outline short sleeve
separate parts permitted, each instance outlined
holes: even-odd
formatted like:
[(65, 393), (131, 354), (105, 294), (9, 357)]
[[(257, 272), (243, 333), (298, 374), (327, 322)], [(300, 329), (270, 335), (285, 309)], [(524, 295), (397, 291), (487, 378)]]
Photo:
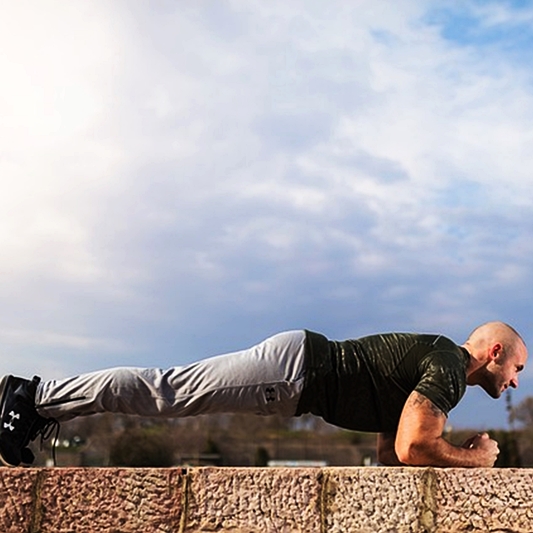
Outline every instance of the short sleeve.
[(449, 351), (435, 351), (428, 354), (424, 359), (422, 366), (422, 374), (415, 390), (429, 399), (447, 416), (450, 410), (454, 408), (459, 402), (465, 393), (466, 389), (466, 370), (464, 360), (460, 356), (460, 354)]

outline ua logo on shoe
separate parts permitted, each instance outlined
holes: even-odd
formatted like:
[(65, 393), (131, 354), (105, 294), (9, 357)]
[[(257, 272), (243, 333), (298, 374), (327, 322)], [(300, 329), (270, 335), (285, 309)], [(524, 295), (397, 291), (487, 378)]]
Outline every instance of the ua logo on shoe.
[(275, 396), (275, 389), (271, 387), (265, 389), (265, 393), (266, 401), (269, 402), (275, 401), (276, 397)]
[(14, 431), (15, 427), (13, 425), (13, 421), (16, 419), (20, 419), (20, 414), (13, 411), (12, 411), (8, 414), (11, 418), (9, 422), (4, 422), (3, 426), (4, 426), (5, 429), (9, 429), (9, 431)]

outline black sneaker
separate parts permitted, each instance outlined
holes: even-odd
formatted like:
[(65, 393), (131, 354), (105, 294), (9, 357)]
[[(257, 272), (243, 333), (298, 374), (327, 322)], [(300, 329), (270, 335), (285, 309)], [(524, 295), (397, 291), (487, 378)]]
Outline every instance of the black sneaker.
[(34, 455), (27, 445), (41, 434), (41, 439), (46, 439), (51, 433), (46, 431), (52, 426), (58, 426), (58, 422), (54, 419), (47, 419), (38, 414), (35, 407), (35, 395), (40, 378), (34, 377), (31, 381), (11, 376), (4, 376), (0, 382), (0, 459), (6, 466), (17, 466), (21, 464), (31, 464), (34, 460)]

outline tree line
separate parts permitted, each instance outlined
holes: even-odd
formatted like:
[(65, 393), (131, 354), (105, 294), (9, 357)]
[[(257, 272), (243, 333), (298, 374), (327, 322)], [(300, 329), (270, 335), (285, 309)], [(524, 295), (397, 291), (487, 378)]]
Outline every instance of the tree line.
[[(376, 463), (375, 435), (341, 430), (311, 415), (288, 419), (279, 416), (263, 417), (242, 414), (222, 415), (206, 415), (182, 419), (146, 419), (105, 414), (75, 419), (63, 424), (59, 438), (55, 444), (59, 466), (147, 466), (162, 467), (182, 464), (201, 465), (264, 466), (271, 460), (306, 461), (322, 461), (333, 466), (356, 466)], [(506, 394), (509, 427), (487, 430), (499, 442), (500, 453), (495, 467), (533, 467), (533, 397), (528, 397), (513, 407), (510, 390)], [(445, 438), (458, 445), (474, 432), (475, 428), (449, 431)], [(48, 442), (44, 449), (34, 446), (38, 464), (49, 464), (52, 443)]]

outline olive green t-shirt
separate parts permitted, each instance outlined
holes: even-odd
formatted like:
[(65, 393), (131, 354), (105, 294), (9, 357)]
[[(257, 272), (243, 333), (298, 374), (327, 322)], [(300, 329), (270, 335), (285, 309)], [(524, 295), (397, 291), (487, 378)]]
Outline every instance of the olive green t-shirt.
[(341, 342), (329, 340), (321, 334), (306, 331), (306, 372), (305, 385), (299, 402), (297, 414), (312, 413), (337, 426), (354, 430), (376, 432), (391, 432), (396, 431), (403, 407), (410, 393), (416, 391), (428, 398), (446, 415), (459, 401), (466, 391), (466, 374), (469, 358), (468, 352), (446, 337), (428, 334), (394, 333), (375, 335)]

